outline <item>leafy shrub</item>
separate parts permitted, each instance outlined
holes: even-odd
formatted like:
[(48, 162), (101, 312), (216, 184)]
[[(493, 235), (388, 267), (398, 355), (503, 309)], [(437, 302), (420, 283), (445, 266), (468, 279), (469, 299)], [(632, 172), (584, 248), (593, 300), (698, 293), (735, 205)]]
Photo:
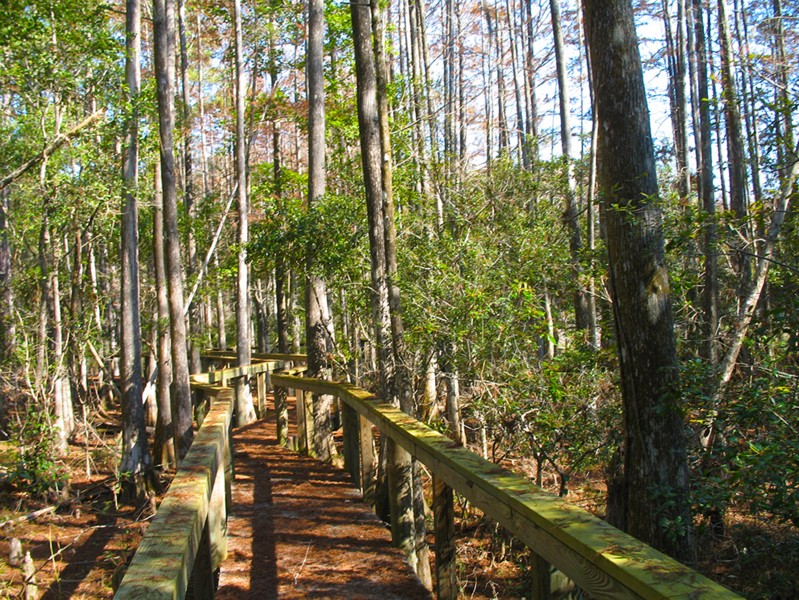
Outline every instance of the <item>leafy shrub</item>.
[(54, 432), (47, 411), (27, 405), (24, 414), (15, 425), (16, 430), (12, 437), (18, 441), (16, 463), (9, 475), (9, 481), (18, 488), (23, 488), (35, 497), (44, 497), (51, 494), (58, 494), (66, 485), (68, 477), (63, 465), (58, 461), (54, 438)]

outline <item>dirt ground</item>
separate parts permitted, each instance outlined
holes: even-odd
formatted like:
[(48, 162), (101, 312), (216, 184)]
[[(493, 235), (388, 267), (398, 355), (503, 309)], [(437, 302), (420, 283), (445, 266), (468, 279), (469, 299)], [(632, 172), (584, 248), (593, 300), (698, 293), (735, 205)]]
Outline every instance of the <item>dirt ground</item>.
[(351, 485), (348, 474), (332, 466), (297, 454), (277, 445), (271, 419), (238, 430), (235, 434), (236, 482), (234, 488), (232, 513), (228, 523), (228, 558), (222, 565), (217, 599), (229, 600), (252, 598), (269, 599), (330, 598), (367, 599), (372, 598), (417, 600), (431, 597), (404, 562), (400, 551), (392, 547), (388, 529), (361, 500), (359, 492)]
[[(10, 542), (14, 538), (20, 539), (23, 552), (29, 551), (36, 570), (35, 575), (39, 597), (45, 599), (92, 599), (113, 597), (113, 581), (132, 555), (148, 525), (151, 511), (148, 505), (132, 506), (121, 504), (116, 500), (113, 467), (109, 461), (113, 453), (116, 431), (113, 427), (101, 432), (94, 431), (88, 441), (81, 433), (77, 436), (63, 465), (72, 475), (66, 501), (32, 501), (23, 490), (16, 490), (7, 486), (0, 493), (0, 597), (14, 598), (22, 597), (22, 576), (20, 568), (9, 565)], [(45, 511), (38, 516), (27, 518), (38, 511)]]

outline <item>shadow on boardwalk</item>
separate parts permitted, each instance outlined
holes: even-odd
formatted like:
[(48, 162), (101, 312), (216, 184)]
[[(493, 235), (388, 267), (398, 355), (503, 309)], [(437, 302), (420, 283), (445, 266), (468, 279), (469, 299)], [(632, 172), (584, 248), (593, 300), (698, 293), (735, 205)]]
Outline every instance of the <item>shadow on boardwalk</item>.
[(348, 474), (332, 466), (297, 454), (277, 445), (271, 416), (234, 432), (236, 476), (233, 488), (233, 506), (228, 525), (228, 559), (222, 564), (217, 598), (236, 600), (247, 598), (272, 599), (314, 598), (379, 599), (427, 599), (431, 597), (403, 560), (400, 552), (391, 546), (389, 530), (361, 500), (359, 492), (351, 485)]

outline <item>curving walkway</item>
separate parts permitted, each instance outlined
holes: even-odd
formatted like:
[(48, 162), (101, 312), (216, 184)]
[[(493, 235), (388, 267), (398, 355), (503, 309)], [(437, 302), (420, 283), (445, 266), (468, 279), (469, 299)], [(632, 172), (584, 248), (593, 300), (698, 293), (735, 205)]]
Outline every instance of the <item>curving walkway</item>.
[(319, 598), (374, 599), (427, 599), (431, 597), (405, 563), (399, 550), (391, 546), (389, 530), (361, 500), (359, 491), (351, 485), (348, 474), (335, 467), (285, 449), (277, 444), (272, 410), (266, 418), (234, 431), (236, 477), (233, 485), (232, 508), (228, 523), (228, 558), (222, 563), (217, 598), (236, 600), (248, 598), (271, 599)]

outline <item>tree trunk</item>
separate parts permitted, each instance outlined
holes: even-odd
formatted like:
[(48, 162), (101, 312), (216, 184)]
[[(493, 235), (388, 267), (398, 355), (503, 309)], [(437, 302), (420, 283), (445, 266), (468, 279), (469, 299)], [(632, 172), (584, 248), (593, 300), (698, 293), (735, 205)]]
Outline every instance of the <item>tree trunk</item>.
[(154, 0), (153, 25), (159, 120), (161, 175), (163, 190), (163, 209), (166, 274), (169, 304), (172, 366), (172, 395), (175, 444), (179, 461), (184, 458), (193, 440), (191, 391), (190, 392), (186, 328), (184, 310), (180, 240), (179, 236), (173, 137), (174, 119), (175, 8), (174, 0)]
[(144, 498), (147, 490), (147, 479), (151, 477), (149, 452), (143, 399), (139, 289), (138, 222), (138, 98), (140, 90), (140, 0), (126, 0), (126, 75), (128, 99), (132, 108), (126, 123), (125, 146), (123, 157), (123, 190), (121, 224), (121, 327), (120, 361), (122, 402), (123, 442), (120, 470), (123, 474), (123, 489), (126, 496), (140, 500)]
[(15, 320), (13, 312), (14, 304), (14, 297), (11, 282), (12, 269), (11, 260), (11, 249), (9, 237), (9, 224), (8, 217), (10, 210), (10, 190), (7, 188), (0, 190), (0, 364), (7, 365), (12, 355), (16, 337)]
[(678, 7), (676, 32), (674, 36), (669, 9), (669, 0), (663, 0), (663, 17), (666, 35), (668, 82), (670, 110), (675, 148), (677, 188), (680, 198), (685, 202), (690, 191), (690, 174), (688, 166), (687, 123), (686, 114), (685, 72), (685, 0), (678, 0)]
[(704, 213), (704, 254), (705, 260), (704, 283), (704, 326), (703, 330), (704, 346), (704, 355), (712, 367), (718, 363), (716, 338), (718, 325), (718, 287), (717, 226), (715, 218), (715, 201), (713, 183), (713, 175), (711, 123), (711, 99), (708, 84), (708, 59), (702, 0), (692, 0), (694, 43), (694, 55), (696, 83), (694, 103), (698, 106), (699, 127), (698, 131), (699, 191), (702, 209)]
[[(186, 15), (185, 0), (178, 0), (178, 25), (181, 81), (181, 92), (182, 122), (181, 126), (184, 175), (184, 203), (189, 223), (187, 230), (187, 276), (190, 282), (197, 271), (197, 252), (193, 226), (196, 215), (195, 202), (193, 163), (191, 148), (192, 127), (191, 115), (188, 50), (186, 35)], [(200, 357), (201, 341), (203, 333), (203, 322), (200, 316), (200, 301), (192, 301), (189, 310), (190, 317), (187, 323), (189, 339), (189, 356), (191, 373), (197, 373), (201, 371)]]
[(739, 304), (743, 303), (751, 278), (751, 258), (745, 247), (750, 237), (746, 221), (747, 213), (745, 156), (741, 120), (732, 62), (731, 38), (727, 14), (726, 0), (718, 0), (718, 13), (719, 37), (721, 48), (721, 68), (728, 161), (730, 192), (730, 207), (734, 220), (733, 226), (735, 231), (731, 244), (733, 250), (732, 263), (739, 276), (739, 284), (738, 288)]
[[(238, 235), (237, 322), (237, 359), (240, 366), (248, 365), (251, 361), (251, 346), (249, 266), (247, 260), (247, 245), (249, 241), (249, 203), (247, 183), (247, 159), (245, 129), (245, 94), (241, 5), (240, 0), (234, 0), (235, 43), (236, 146), (237, 205), (239, 214)], [(237, 425), (241, 427), (254, 421), (256, 417), (248, 377), (240, 377), (236, 384), (236, 405)]]
[[(377, 81), (372, 34), (371, 13), (368, 5), (352, 3), (351, 9), (355, 50), (358, 115), (369, 227), (372, 291), (372, 309), (379, 368), (381, 396), (384, 400), (397, 405), (399, 401), (397, 386), (395, 357), (392, 351), (392, 342), (386, 258), (385, 217), (383, 212), (382, 161), (380, 134), (380, 118), (377, 100)], [(388, 475), (393, 492), (390, 496), (392, 511), (392, 535), (395, 544), (403, 550), (409, 563), (416, 569), (415, 534), (411, 456), (395, 444), (389, 444), (388, 461)]]
[[(307, 92), (309, 106), (308, 177), (308, 211), (320, 203), (325, 195), (326, 182), (325, 163), (326, 144), (325, 139), (325, 126), (324, 55), (324, 34), (325, 24), (323, 0), (310, 0), (308, 11), (308, 37), (306, 58)], [(309, 243), (306, 249), (306, 280), (305, 285), (306, 321), (306, 343), (308, 362), (308, 376), (323, 378), (331, 376), (328, 357), (332, 349), (332, 334), (325, 281), (315, 272), (313, 243)], [(313, 394), (314, 437), (313, 446), (315, 455), (322, 460), (329, 461), (335, 452), (332, 440), (331, 410), (333, 403), (333, 396)]]
[(154, 459), (155, 464), (167, 469), (174, 467), (176, 463), (175, 448), (175, 440), (170, 386), (172, 379), (171, 334), (168, 324), (170, 315), (165, 256), (163, 208), (163, 192), (160, 161), (155, 161), (153, 230), (155, 274), (157, 301), (157, 343), (158, 365), (156, 400), (158, 408), (154, 445)]
[(624, 421), (624, 471), (622, 484), (614, 489), (621, 498), (622, 514), (610, 515), (616, 523), (636, 537), (687, 562), (694, 558), (683, 416), (678, 393), (678, 366), (660, 215), (653, 145), (631, 0), (606, 0), (602, 2), (583, 0), (586, 34), (590, 52), (600, 136), (598, 147), (598, 186), (606, 221), (610, 287), (613, 298), (621, 374)]
[(571, 156), (571, 133), (567, 69), (561, 22), (559, 0), (550, 0), (550, 9), (553, 33), (559, 95), (559, 107), (561, 136), (561, 147), (563, 167), (564, 190), (566, 195), (566, 207), (564, 213), (564, 220), (569, 232), (569, 243), (571, 268), (574, 288), (574, 302), (575, 326), (577, 330), (587, 329), (589, 325), (589, 309), (586, 290), (581, 282), (581, 272), (580, 257), (582, 246), (573, 162)]

